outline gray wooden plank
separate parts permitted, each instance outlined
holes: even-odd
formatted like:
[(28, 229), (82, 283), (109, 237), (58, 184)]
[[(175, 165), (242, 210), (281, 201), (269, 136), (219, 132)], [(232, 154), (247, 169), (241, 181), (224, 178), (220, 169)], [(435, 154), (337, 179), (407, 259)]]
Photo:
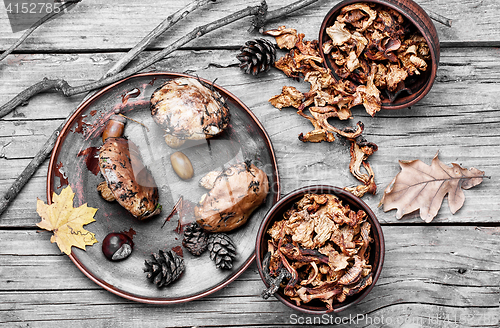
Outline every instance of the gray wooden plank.
[[(40, 51), (45, 52), (78, 51), (82, 49), (107, 50), (129, 49), (142, 39), (145, 35), (167, 17), (188, 3), (188, 0), (169, 2), (153, 0), (142, 2), (127, 0), (112, 4), (95, 0), (89, 0), (80, 3), (67, 13), (47, 23), (32, 34), (19, 49), (23, 51)], [(451, 28), (435, 22), (441, 42), (444, 46), (460, 44), (484, 44), (497, 45), (500, 41), (500, 35), (497, 15), (500, 5), (496, 0), (474, 1), (452, 0), (448, 1), (416, 0), (424, 9), (445, 16), (453, 21)], [(245, 1), (240, 0), (226, 1), (221, 0), (193, 13), (154, 43), (154, 47), (164, 47), (199, 26), (213, 21), (250, 5), (254, 6), (260, 4), (259, 0)], [(317, 38), (322, 20), (328, 12), (338, 1), (325, 1), (321, 0), (293, 15), (281, 18), (267, 24), (268, 29), (283, 25), (299, 29), (308, 39)], [(250, 17), (213, 32), (190, 43), (188, 47), (238, 47), (246, 41), (260, 35), (255, 32), (247, 32), (252, 23)], [(21, 36), (23, 32), (12, 33), (7, 16), (4, 11), (0, 18), (0, 50), (4, 50)], [(278, 8), (293, 1), (267, 0), (270, 10)]]
[[(200, 300), (171, 306), (147, 306), (120, 298), (96, 286), (81, 273), (49, 240), (50, 233), (12, 230), (0, 232), (0, 296), (0, 325), (9, 326), (25, 324), (44, 327), (63, 322), (79, 328), (90, 323), (94, 326), (105, 326), (111, 321), (115, 325), (126, 325), (134, 327), (172, 326), (216, 326), (220, 327), (237, 326), (242, 322), (249, 326), (286, 326), (319, 319), (290, 310), (275, 299), (263, 300), (259, 295), (263, 287), (254, 264), (237, 280), (222, 290)], [(500, 276), (500, 232), (499, 228), (477, 227), (422, 226), (405, 227), (396, 226), (383, 226), (386, 243), (386, 258), (380, 279), (370, 294), (358, 305), (337, 315), (316, 317), (322, 319), (324, 323), (339, 317), (352, 327), (380, 327), (380, 322), (384, 320), (389, 327), (406, 325), (410, 327), (449, 327), (456, 324), (461, 327), (494, 326), (499, 324), (499, 308), (498, 297), (500, 290), (498, 283)]]
[[(500, 173), (500, 143), (498, 129), (500, 115), (497, 98), (500, 88), (497, 83), (500, 54), (495, 48), (444, 48), (437, 79), (431, 91), (421, 102), (409, 109), (381, 112), (371, 119), (362, 108), (353, 110), (354, 119), (348, 124), (361, 120), (365, 125), (365, 138), (378, 144), (380, 149), (369, 159), (375, 171), (378, 195), (365, 197), (365, 201), (375, 210), (380, 221), (390, 223), (422, 222), (417, 216), (397, 222), (393, 212), (383, 213), (377, 206), (384, 188), (399, 171), (398, 160), (421, 159), (428, 164), (438, 151), (443, 162), (450, 164), (455, 162), (468, 168), (473, 167), (483, 170), (491, 177), (478, 186), (466, 192), (466, 204), (457, 214), (451, 215), (445, 202), (435, 222), (458, 223), (476, 222), (495, 223), (500, 206), (496, 198)], [(347, 145), (339, 141), (329, 144), (303, 144), (296, 137), (313, 129), (309, 122), (295, 114), (294, 109), (277, 110), (268, 103), (268, 98), (279, 93), (283, 85), (293, 85), (305, 91), (308, 87), (307, 83), (294, 82), (275, 69), (258, 77), (245, 75), (237, 68), (236, 51), (228, 50), (219, 51), (204, 50), (200, 51), (181, 51), (151, 68), (157, 70), (169, 70), (173, 68), (216, 81), (243, 101), (256, 115), (270, 136), (277, 155), (283, 194), (308, 184), (326, 183), (343, 187), (356, 184), (356, 180), (348, 172), (349, 155)], [(6, 190), (31, 158), (47, 139), (51, 131), (79, 102), (81, 97), (66, 98), (53, 94), (43, 94), (1, 120), (0, 145), (0, 191)], [(119, 58), (119, 54), (98, 54), (102, 60), (93, 60), (95, 54), (78, 54), (75, 63), (67, 60), (67, 55), (35, 55), (17, 68), (12, 67), (4, 71), (5, 88), (0, 89), (0, 100), (4, 101), (22, 89), (20, 85), (40, 79), (60, 65), (58, 76), (64, 76), (63, 72), (80, 73), (78, 82), (89, 81), (95, 76), (100, 76)], [(37, 172), (38, 177), (18, 197), (4, 216), (7, 220), (0, 220), (0, 226), (34, 226), (38, 219), (32, 204), (37, 197), (45, 197), (44, 175)], [(16, 80), (17, 69), (24, 71), (26, 81)], [(333, 122), (342, 127), (346, 123)]]

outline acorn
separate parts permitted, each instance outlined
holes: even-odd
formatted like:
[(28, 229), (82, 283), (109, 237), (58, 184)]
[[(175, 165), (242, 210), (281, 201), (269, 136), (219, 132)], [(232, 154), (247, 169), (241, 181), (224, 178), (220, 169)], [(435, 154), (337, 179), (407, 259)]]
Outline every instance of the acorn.
[(188, 180), (192, 178), (194, 174), (194, 170), (191, 162), (187, 156), (183, 153), (179, 151), (173, 153), (170, 157), (171, 164), (174, 171), (180, 178), (184, 180)]

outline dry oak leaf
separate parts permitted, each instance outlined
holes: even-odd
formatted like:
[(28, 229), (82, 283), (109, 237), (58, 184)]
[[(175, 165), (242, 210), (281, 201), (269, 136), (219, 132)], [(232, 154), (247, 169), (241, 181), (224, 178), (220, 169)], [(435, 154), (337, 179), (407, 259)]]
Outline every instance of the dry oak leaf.
[(56, 243), (61, 251), (68, 255), (71, 253), (71, 247), (74, 246), (85, 250), (85, 245), (92, 245), (97, 242), (94, 234), (84, 229), (82, 226), (95, 221), (94, 216), (97, 210), (96, 208), (87, 207), (86, 203), (77, 208), (73, 208), (73, 202), (74, 194), (70, 186), (62, 190), (60, 194), (53, 193), (53, 203), (49, 205), (45, 204), (42, 200), (37, 199), (37, 212), (42, 219), (36, 226), (54, 233), (51, 238), (51, 242)]
[(384, 212), (397, 208), (396, 218), (400, 219), (406, 214), (420, 210), (420, 217), (427, 223), (431, 222), (438, 212), (445, 196), (448, 195), (448, 202), (450, 210), (454, 215), (464, 204), (465, 197), (462, 189), (469, 189), (481, 183), (484, 177), (484, 172), (474, 168), (466, 169), (457, 164), (452, 163), (452, 167), (448, 166), (439, 160), (437, 152), (430, 166), (419, 160), (405, 161), (399, 161), (402, 170), (396, 176), (386, 188), (379, 206), (384, 205)]

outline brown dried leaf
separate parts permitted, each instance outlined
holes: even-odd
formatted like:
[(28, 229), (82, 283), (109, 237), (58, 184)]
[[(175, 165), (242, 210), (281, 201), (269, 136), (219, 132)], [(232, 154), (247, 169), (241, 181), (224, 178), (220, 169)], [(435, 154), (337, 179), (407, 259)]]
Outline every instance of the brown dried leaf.
[(405, 161), (399, 161), (402, 170), (385, 189), (384, 194), (379, 206), (383, 204), (385, 212), (393, 209), (397, 209), (396, 217), (400, 219), (406, 214), (420, 210), (420, 216), (426, 223), (431, 222), (438, 212), (445, 196), (448, 195), (448, 202), (450, 210), (453, 215), (463, 206), (465, 199), (462, 189), (469, 189), (481, 183), (484, 177), (484, 172), (474, 168), (466, 169), (457, 164), (453, 163), (451, 167), (438, 160), (438, 152), (433, 159), (430, 166), (419, 160)]

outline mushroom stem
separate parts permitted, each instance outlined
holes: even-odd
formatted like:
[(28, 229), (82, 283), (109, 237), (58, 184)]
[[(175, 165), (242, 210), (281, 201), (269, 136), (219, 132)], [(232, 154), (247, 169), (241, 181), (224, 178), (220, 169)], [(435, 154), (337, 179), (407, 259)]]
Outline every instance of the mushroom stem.
[(103, 143), (105, 142), (107, 138), (114, 137), (119, 137), (123, 136), (123, 134), (126, 122), (125, 118), (121, 116), (117, 115), (112, 115), (105, 128), (103, 131), (102, 135), (102, 139)]

